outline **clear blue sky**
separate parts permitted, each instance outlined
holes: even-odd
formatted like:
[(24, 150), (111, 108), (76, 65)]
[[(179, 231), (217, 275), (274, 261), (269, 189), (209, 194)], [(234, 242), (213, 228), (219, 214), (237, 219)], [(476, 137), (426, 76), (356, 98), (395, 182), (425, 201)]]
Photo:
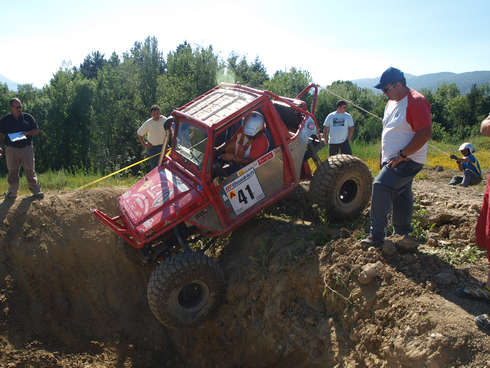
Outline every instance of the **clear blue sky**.
[(296, 0), (196, 1), (107, 0), (61, 1), (19, 0), (2, 5), (0, 41), (0, 74), (18, 83), (31, 83), (38, 87), (48, 83), (54, 73), (63, 65), (78, 66), (89, 53), (99, 50), (107, 57), (114, 51), (120, 55), (131, 48), (135, 41), (142, 41), (148, 36), (155, 36), (165, 56), (183, 42), (206, 47), (210, 44), (224, 60), (233, 51), (252, 60), (258, 55), (266, 67), (269, 74), (292, 67), (308, 70), (316, 83), (324, 85), (336, 80), (347, 80), (379, 76), (388, 66), (395, 66), (407, 73), (418, 75), (445, 71), (458, 73), (479, 70), (490, 70), (490, 0), (463, 1), (459, 0), (365, 1), (341, 0)]

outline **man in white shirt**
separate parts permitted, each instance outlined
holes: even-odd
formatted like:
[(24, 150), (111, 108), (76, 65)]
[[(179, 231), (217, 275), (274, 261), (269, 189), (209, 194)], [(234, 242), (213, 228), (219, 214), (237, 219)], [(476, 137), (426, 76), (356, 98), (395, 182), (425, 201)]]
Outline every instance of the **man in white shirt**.
[[(165, 138), (166, 132), (164, 128), (164, 124), (166, 117), (160, 114), (160, 107), (157, 105), (151, 105), (151, 118), (144, 122), (137, 131), (138, 139), (142, 146), (148, 149), (148, 157), (161, 152), (162, 146)], [(151, 168), (158, 166), (159, 156), (155, 156), (150, 160)]]
[(329, 114), (324, 121), (324, 127), (323, 136), (326, 144), (329, 145), (329, 155), (331, 156), (340, 153), (352, 155), (352, 151), (349, 143), (354, 132), (354, 123), (351, 115), (346, 112), (348, 102), (341, 100), (336, 103), (337, 110)]

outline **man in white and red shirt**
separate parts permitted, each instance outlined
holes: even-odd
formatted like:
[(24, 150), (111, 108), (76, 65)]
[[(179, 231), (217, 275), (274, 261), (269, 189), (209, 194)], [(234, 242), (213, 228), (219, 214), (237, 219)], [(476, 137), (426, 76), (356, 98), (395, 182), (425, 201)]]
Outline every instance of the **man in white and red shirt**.
[(388, 213), (393, 209), (392, 219), (395, 234), (408, 235), (411, 231), (411, 223), (413, 211), (413, 202), (412, 183), (415, 176), (422, 168), (426, 160), (428, 148), (428, 142), (432, 135), (432, 125), (430, 105), (426, 98), (418, 92), (407, 87), (403, 72), (390, 66), (382, 75), (379, 83), (374, 88), (381, 89), (388, 98), (384, 113), (380, 161), (380, 171), (373, 183), (370, 215), (371, 219), (370, 236), (360, 242), (365, 245), (381, 245), (384, 239)]

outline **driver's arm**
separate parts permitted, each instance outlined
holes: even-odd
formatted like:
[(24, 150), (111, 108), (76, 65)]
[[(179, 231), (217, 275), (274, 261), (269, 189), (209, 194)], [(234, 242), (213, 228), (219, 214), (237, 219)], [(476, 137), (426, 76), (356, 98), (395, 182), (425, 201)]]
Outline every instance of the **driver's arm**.
[(231, 161), (241, 164), (247, 164), (253, 161), (253, 159), (249, 158), (241, 158), (237, 156), (233, 155)]
[(260, 132), (252, 141), (249, 156), (248, 158), (238, 156), (233, 154), (233, 161), (237, 163), (243, 164), (247, 164), (255, 160), (264, 155), (267, 151), (269, 147), (269, 143), (266, 136), (265, 136), (264, 132)]

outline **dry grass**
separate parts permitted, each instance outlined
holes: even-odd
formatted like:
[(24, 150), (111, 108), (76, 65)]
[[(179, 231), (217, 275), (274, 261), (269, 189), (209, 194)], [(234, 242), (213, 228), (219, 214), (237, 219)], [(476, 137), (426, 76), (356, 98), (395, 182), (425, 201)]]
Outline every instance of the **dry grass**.
[[(459, 157), (463, 157), (458, 150), (458, 146), (454, 146), (430, 144), (429, 151), (426, 165), (431, 167), (440, 166), (447, 169), (457, 170), (457, 165), (454, 160), (450, 159), (449, 156), (450, 154), (454, 154)], [(482, 172), (487, 172), (490, 167), (490, 152), (486, 150), (482, 149), (478, 149), (478, 145), (474, 154), (479, 162), (482, 170)]]
[[(433, 167), (440, 166), (447, 170), (457, 170), (458, 168), (454, 160), (450, 159), (450, 154), (454, 154), (457, 156), (462, 157), (461, 153), (458, 151), (459, 145), (441, 143), (433, 141), (431, 141), (429, 145), (429, 149), (427, 158), (426, 167)], [(379, 171), (379, 157), (380, 143), (368, 144), (370, 145), (353, 143), (353, 153), (364, 161), (370, 169), (373, 175), (376, 175)], [(467, 140), (473, 143), (476, 149), (475, 156), (479, 162), (483, 173), (490, 172), (490, 139), (483, 137), (476, 137)]]

